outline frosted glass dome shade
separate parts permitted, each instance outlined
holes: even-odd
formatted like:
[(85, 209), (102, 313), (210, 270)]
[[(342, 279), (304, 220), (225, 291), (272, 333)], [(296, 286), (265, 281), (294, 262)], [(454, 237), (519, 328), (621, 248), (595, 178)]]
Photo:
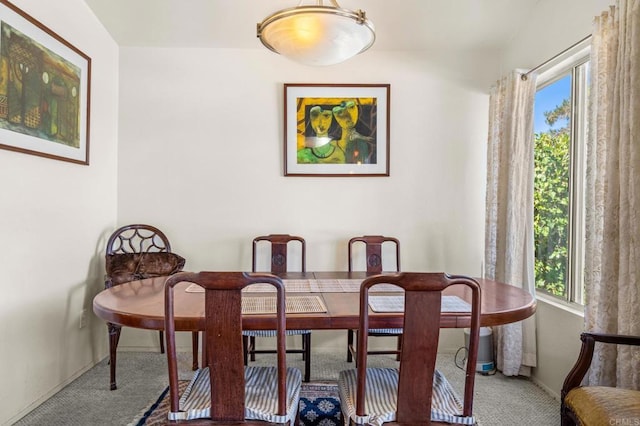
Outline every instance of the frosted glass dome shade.
[(375, 32), (373, 24), (367, 19), (363, 10), (352, 11), (335, 7), (325, 6), (300, 6), (293, 8), (282, 10), (266, 18), (262, 23), (258, 24), (258, 36), (263, 44), (269, 49), (299, 63), (315, 66), (333, 65), (344, 61), (368, 49), (375, 42)]

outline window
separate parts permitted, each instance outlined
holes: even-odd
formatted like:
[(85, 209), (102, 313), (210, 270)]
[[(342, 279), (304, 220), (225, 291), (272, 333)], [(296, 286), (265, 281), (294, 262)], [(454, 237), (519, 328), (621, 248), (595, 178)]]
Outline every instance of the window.
[(587, 98), (589, 87), (589, 45), (578, 45), (570, 49), (563, 57), (555, 60), (539, 73), (534, 109), (534, 214), (535, 270), (536, 287), (539, 292), (571, 302), (583, 304), (584, 197), (585, 150), (587, 122)]

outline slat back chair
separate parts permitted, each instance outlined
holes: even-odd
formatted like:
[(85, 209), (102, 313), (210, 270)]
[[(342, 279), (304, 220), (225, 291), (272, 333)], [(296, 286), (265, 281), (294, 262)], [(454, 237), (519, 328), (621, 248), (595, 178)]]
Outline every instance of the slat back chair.
[[(361, 285), (360, 304), (359, 350), (356, 370), (341, 371), (339, 378), (339, 389), (346, 424), (366, 424), (373, 415), (390, 424), (423, 425), (447, 423), (459, 416), (467, 417), (468, 424), (475, 424), (472, 414), (480, 324), (481, 288), (475, 280), (462, 276), (452, 276), (442, 273), (401, 273), (394, 275), (380, 275), (367, 278)], [(453, 285), (463, 285), (469, 289), (464, 293), (471, 295), (471, 311), (469, 317), (471, 326), (464, 390), (464, 402), (461, 406), (459, 399), (443, 375), (435, 369), (440, 328), (442, 291)], [(405, 341), (401, 351), (399, 369), (381, 368), (367, 368), (367, 352), (369, 323), (376, 320), (369, 315), (369, 289), (381, 283), (392, 283), (405, 289), (404, 320)], [(445, 411), (445, 407), (456, 408), (450, 412)], [(447, 400), (447, 404), (440, 404), (441, 400)], [(375, 395), (370, 391), (376, 389)]]
[(366, 271), (370, 273), (381, 273), (383, 270), (383, 245), (388, 244), (395, 246), (395, 269), (389, 269), (389, 271), (400, 271), (400, 244), (399, 240), (393, 237), (388, 237), (377, 235), (366, 235), (364, 236), (351, 238), (348, 243), (348, 247), (349, 271), (353, 271), (355, 259), (354, 254), (354, 246), (359, 243), (365, 244), (366, 255), (365, 259), (366, 263)]
[[(300, 370), (286, 367), (286, 355), (285, 330), (286, 326), (285, 289), (281, 279), (269, 274), (251, 274), (239, 272), (202, 272), (196, 273), (182, 272), (168, 278), (165, 284), (165, 323), (170, 391), (170, 421), (190, 420), (194, 418), (204, 418), (229, 424), (254, 424), (245, 420), (255, 420), (292, 425), (297, 416), (301, 378)], [(205, 305), (204, 336), (206, 367), (196, 372), (181, 405), (178, 384), (178, 371), (176, 351), (174, 294), (176, 285), (182, 282), (195, 283), (204, 288)], [(276, 312), (270, 322), (276, 331), (277, 358), (276, 367), (244, 367), (242, 331), (242, 289), (253, 283), (265, 283), (274, 286), (276, 291)]]
[(259, 236), (253, 239), (252, 248), (252, 271), (257, 272), (258, 245), (262, 242), (268, 242), (271, 248), (270, 271), (275, 274), (280, 273), (284, 273), (289, 272), (287, 258), (289, 243), (293, 241), (299, 242), (301, 260), (300, 267), (302, 272), (306, 272), (306, 241), (302, 237), (285, 234), (269, 234), (271, 235)]
[[(270, 234), (263, 236), (259, 236), (253, 239), (252, 248), (252, 271), (257, 273), (259, 250), (259, 245), (268, 243), (270, 246), (270, 272), (274, 274), (289, 272), (288, 253), (289, 245), (298, 243), (300, 259), (299, 270), (306, 273), (306, 241), (302, 237), (285, 234)], [(262, 353), (274, 353), (274, 350), (266, 349), (257, 349), (256, 344), (256, 337), (274, 337), (274, 330), (262, 330), (258, 331), (246, 331), (243, 333), (244, 337), (245, 355), (245, 365), (249, 359), (255, 362), (255, 355)], [(310, 378), (311, 349), (311, 330), (287, 330), (287, 335), (300, 335), (302, 339), (302, 344), (301, 349), (288, 349), (286, 353), (298, 353), (302, 355), (305, 362), (304, 381), (308, 382)]]
[[(107, 242), (106, 249), (106, 266), (105, 288), (110, 288), (117, 285), (149, 276), (165, 275), (182, 269), (185, 260), (176, 255), (165, 259), (156, 259), (151, 262), (149, 254), (156, 253), (172, 253), (170, 241), (166, 235), (158, 228), (147, 224), (130, 224), (119, 228), (113, 232)], [(111, 390), (117, 389), (116, 376), (117, 348), (121, 332), (121, 326), (107, 322), (109, 334), (110, 360), (110, 386)], [(198, 368), (198, 333), (194, 331), (192, 335), (193, 357), (193, 370)], [(165, 352), (163, 331), (159, 330), (159, 342), (161, 354)], [(137, 258), (131, 256), (140, 254)]]
[[(383, 246), (391, 246), (395, 251), (393, 262), (388, 262), (395, 265), (395, 269), (389, 269), (390, 272), (396, 272), (400, 271), (400, 244), (399, 240), (393, 237), (388, 237), (377, 235), (366, 235), (364, 236), (351, 238), (348, 243), (348, 267), (350, 272), (354, 271), (356, 262), (355, 247), (359, 244), (364, 244), (365, 248), (365, 269), (367, 273), (381, 273), (383, 270)], [(370, 350), (369, 355), (392, 354), (399, 354), (403, 339), (403, 329), (370, 329), (369, 335), (375, 337), (387, 337), (392, 336), (397, 338), (397, 348), (392, 350)], [(354, 330), (350, 329), (347, 332), (347, 361), (351, 363), (357, 351), (355, 345)]]

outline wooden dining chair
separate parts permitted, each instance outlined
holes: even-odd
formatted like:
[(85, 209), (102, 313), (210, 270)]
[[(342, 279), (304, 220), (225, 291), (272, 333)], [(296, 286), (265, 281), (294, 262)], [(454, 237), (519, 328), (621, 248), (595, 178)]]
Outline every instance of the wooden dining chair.
[[(252, 271), (257, 272), (257, 266), (259, 246), (264, 241), (270, 245), (271, 252), (270, 261), (270, 272), (274, 274), (285, 273), (289, 271), (288, 267), (287, 256), (289, 244), (293, 242), (297, 242), (299, 247), (300, 262), (299, 271), (306, 272), (306, 242), (302, 237), (285, 234), (269, 234), (271, 235), (259, 236), (253, 239), (252, 248)], [(255, 354), (275, 353), (275, 351), (270, 349), (256, 349), (256, 337), (275, 337), (275, 330), (247, 330), (243, 332), (245, 366), (248, 362), (249, 358), (255, 362)], [(311, 352), (311, 330), (287, 330), (286, 335), (300, 335), (302, 338), (302, 344), (301, 349), (288, 349), (286, 353), (301, 353), (305, 363), (304, 374), (304, 381), (308, 382), (310, 378)]]
[[(473, 399), (480, 325), (481, 289), (477, 282), (471, 278), (460, 276), (452, 276), (442, 273), (399, 273), (394, 275), (380, 275), (369, 277), (362, 282), (360, 293), (360, 323), (358, 337), (357, 369), (345, 370), (339, 373), (338, 385), (343, 415), (346, 424), (389, 424), (393, 425), (476, 424), (473, 414)], [(464, 390), (463, 403), (442, 373), (435, 369), (439, 336), (442, 298), (442, 291), (454, 285), (466, 286), (465, 293), (471, 295), (471, 312), (463, 314), (470, 319), (470, 333)], [(375, 315), (369, 315), (369, 291), (374, 285), (392, 283), (404, 289), (404, 341), (401, 349), (399, 369), (391, 368), (367, 368), (367, 352), (369, 323), (375, 322)]]
[[(185, 263), (185, 259), (171, 251), (171, 246), (169, 240), (163, 232), (154, 226), (143, 224), (132, 224), (121, 227), (114, 231), (108, 240), (106, 246), (105, 267), (106, 271), (105, 282), (105, 288), (110, 288), (128, 282), (153, 277), (169, 275), (181, 271)], [(111, 391), (117, 389), (116, 374), (117, 348), (121, 332), (121, 326), (107, 322), (109, 335), (110, 363), (110, 385)], [(192, 335), (193, 357), (193, 370), (198, 369), (198, 333), (194, 331)], [(164, 342), (163, 331), (159, 330), (160, 351), (164, 354)]]
[[(354, 271), (356, 260), (355, 249), (357, 245), (364, 245), (364, 267), (367, 273), (381, 273), (383, 270), (383, 246), (389, 246), (395, 254), (394, 259), (388, 263), (395, 266), (387, 271), (391, 272), (396, 272), (400, 271), (400, 244), (397, 238), (373, 235), (366, 235), (364, 236), (351, 238), (348, 243), (348, 262), (349, 272)], [(378, 337), (397, 337), (397, 348), (392, 350), (371, 350), (367, 353), (371, 355), (388, 354), (394, 354), (398, 355), (402, 345), (403, 333), (402, 329), (395, 328), (373, 329), (369, 330), (369, 336)], [(347, 361), (352, 362), (356, 353), (354, 334), (354, 330), (350, 329), (347, 332)]]
[(590, 426), (640, 423), (640, 391), (612, 386), (582, 386), (583, 379), (592, 362), (596, 342), (602, 345), (622, 345), (640, 347), (640, 336), (622, 335), (588, 332), (583, 332), (580, 337), (582, 344), (579, 356), (575, 364), (566, 377), (561, 392), (561, 426), (572, 426), (579, 425)]
[[(285, 288), (281, 279), (271, 274), (251, 274), (239, 272), (203, 272), (195, 273), (181, 272), (168, 278), (165, 284), (165, 323), (170, 392), (169, 423), (200, 419), (206, 419), (224, 424), (260, 424), (265, 421), (274, 424), (285, 424), (293, 426), (297, 419), (301, 381), (300, 369), (286, 367), (286, 352), (285, 331), (286, 327)], [(179, 396), (178, 370), (176, 353), (174, 295), (176, 285), (182, 282), (194, 283), (204, 288), (205, 298), (204, 342), (206, 358), (204, 364), (208, 366), (197, 370), (183, 394)], [(277, 349), (277, 361), (275, 366), (245, 367), (243, 357), (242, 318), (242, 289), (253, 283), (266, 283), (275, 287), (275, 311), (272, 323), (276, 331)]]

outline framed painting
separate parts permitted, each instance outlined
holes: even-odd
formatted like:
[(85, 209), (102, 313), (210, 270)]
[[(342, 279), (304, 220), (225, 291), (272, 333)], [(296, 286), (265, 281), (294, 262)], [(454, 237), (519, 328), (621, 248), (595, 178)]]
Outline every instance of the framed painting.
[(390, 84), (284, 84), (284, 176), (389, 176), (389, 150)]
[(38, 21), (6, 0), (0, 0), (0, 148), (85, 165), (89, 165), (89, 112), (91, 59), (75, 47)]

